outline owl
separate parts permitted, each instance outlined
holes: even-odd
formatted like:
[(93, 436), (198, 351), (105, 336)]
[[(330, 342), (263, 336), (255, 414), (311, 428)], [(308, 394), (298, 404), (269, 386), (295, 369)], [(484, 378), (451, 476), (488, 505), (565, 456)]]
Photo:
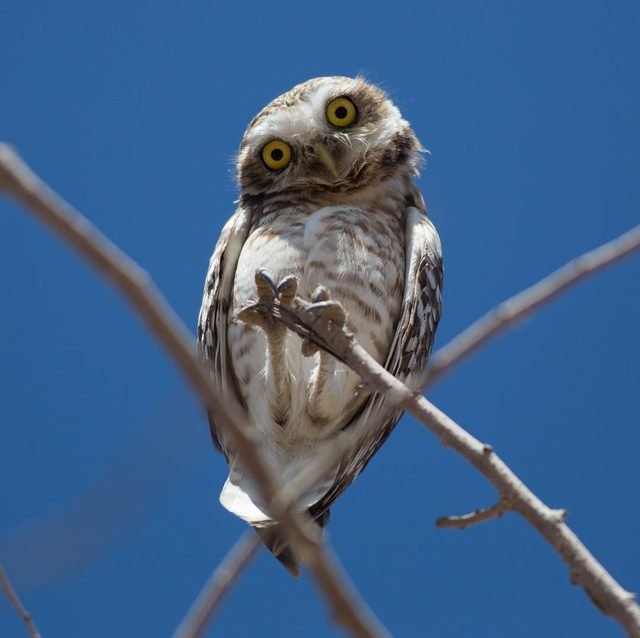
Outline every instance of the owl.
[[(347, 314), (347, 327), (372, 357), (409, 386), (416, 386), (430, 354), (440, 314), (443, 273), (440, 241), (415, 183), (423, 150), (414, 132), (385, 92), (361, 78), (323, 77), (306, 81), (273, 100), (249, 122), (237, 155), (237, 176), (240, 192), (237, 209), (224, 227), (210, 260), (198, 324), (199, 352), (221, 397), (234, 395), (242, 407), (245, 425), (256, 432), (265, 461), (283, 485), (295, 486), (300, 473), (331, 445), (358, 429), (364, 433), (358, 446), (301, 495), (300, 505), (321, 528), (327, 524), (330, 506), (361, 472), (392, 431), (402, 413), (387, 406), (381, 396), (366, 391), (357, 375), (326, 352), (303, 353), (301, 339), (278, 323), (251, 321), (245, 310), (257, 300), (256, 273), (268, 273), (275, 283), (295, 276), (298, 295), (312, 301), (328, 297), (341, 303)], [(213, 440), (229, 464), (229, 475), (220, 494), (222, 506), (254, 527), (265, 544), (291, 573), (299, 575), (299, 559), (285, 540), (215, 413), (209, 415)]]

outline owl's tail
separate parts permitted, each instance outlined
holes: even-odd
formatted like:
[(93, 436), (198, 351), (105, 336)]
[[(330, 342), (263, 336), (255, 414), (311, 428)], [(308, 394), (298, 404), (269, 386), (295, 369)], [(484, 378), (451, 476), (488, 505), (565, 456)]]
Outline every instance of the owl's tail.
[[(254, 527), (261, 540), (283, 566), (296, 578), (300, 576), (300, 560), (285, 538), (280, 529), (280, 525), (276, 524), (263, 527)], [(314, 521), (321, 529), (325, 526), (329, 519), (329, 510), (326, 510), (321, 517)]]
[[(293, 576), (300, 576), (299, 558), (287, 541), (278, 523), (274, 521), (253, 480), (234, 460), (231, 465), (230, 472), (220, 495), (220, 502), (226, 509), (245, 521), (254, 528), (265, 545)], [(307, 509), (311, 514), (316, 524), (322, 529), (328, 523), (329, 511), (320, 504), (322, 497), (326, 495), (334, 481), (335, 470), (324, 476), (311, 488), (302, 495), (299, 502), (301, 510)], [(298, 456), (293, 463), (278, 466), (274, 460), (273, 465), (277, 467), (282, 483), (286, 485), (296, 480), (301, 468), (309, 462), (306, 456)]]
[(300, 577), (300, 570), (299, 559), (279, 531), (279, 524), (266, 527), (256, 527), (255, 530), (262, 541), (265, 545), (287, 570), (295, 577)]

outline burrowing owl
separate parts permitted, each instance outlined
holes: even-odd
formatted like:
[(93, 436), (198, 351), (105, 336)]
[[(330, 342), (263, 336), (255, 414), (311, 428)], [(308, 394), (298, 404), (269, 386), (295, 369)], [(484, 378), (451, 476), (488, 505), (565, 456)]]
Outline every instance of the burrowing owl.
[[(385, 410), (381, 397), (363, 392), (357, 375), (325, 353), (302, 357), (300, 339), (281, 326), (257, 326), (241, 321), (238, 314), (256, 299), (255, 271), (268, 271), (276, 282), (292, 274), (298, 279), (298, 294), (310, 300), (321, 285), (347, 309), (348, 326), (369, 353), (406, 384), (415, 385), (429, 357), (441, 310), (442, 266), (440, 241), (412, 178), (417, 175), (423, 149), (411, 128), (384, 92), (360, 78), (324, 77), (304, 82), (271, 102), (248, 125), (236, 159), (240, 195), (238, 209), (225, 226), (210, 261), (198, 326), (198, 347), (219, 391), (234, 393), (245, 408), (246, 424), (258, 431), (263, 455), (283, 483), (288, 485), (327, 446), (356, 426), (366, 431), (366, 442), (303, 495), (302, 503), (321, 527), (327, 522), (330, 505), (360, 473), (394, 428), (401, 413)], [(266, 545), (292, 573), (298, 574), (297, 558), (282, 539), (250, 476), (245, 473), (223, 430), (210, 415), (213, 440), (225, 455), (231, 471), (219, 497), (223, 506), (256, 528)]]

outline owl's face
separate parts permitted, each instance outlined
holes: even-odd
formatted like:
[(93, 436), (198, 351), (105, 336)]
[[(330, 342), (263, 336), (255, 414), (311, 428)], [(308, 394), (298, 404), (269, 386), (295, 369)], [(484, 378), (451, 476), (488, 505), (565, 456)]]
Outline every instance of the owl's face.
[(381, 90), (359, 78), (324, 77), (310, 80), (293, 88), (270, 103), (250, 122), (241, 144), (237, 162), (239, 184), (244, 194), (252, 195), (315, 190), (325, 190), (331, 193), (345, 193), (366, 187), (397, 176), (416, 174), (422, 147), (413, 132), (398, 110)]

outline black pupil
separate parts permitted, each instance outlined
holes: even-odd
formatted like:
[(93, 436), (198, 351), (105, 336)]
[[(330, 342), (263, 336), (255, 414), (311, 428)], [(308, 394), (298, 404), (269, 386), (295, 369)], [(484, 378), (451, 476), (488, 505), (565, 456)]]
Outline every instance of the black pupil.
[(284, 155), (284, 153), (281, 149), (277, 148), (271, 151), (271, 159), (277, 162), (283, 159)]
[(335, 109), (335, 116), (339, 119), (346, 119), (346, 118), (348, 114), (347, 108), (344, 106), (340, 106)]

